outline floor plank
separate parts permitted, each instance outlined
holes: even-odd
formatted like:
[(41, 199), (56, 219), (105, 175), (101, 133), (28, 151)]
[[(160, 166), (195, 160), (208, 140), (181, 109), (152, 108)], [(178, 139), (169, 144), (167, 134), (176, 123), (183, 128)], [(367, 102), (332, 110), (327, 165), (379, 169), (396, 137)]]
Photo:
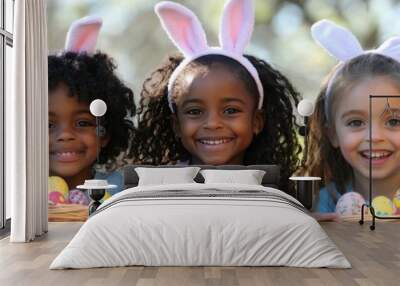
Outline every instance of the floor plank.
[(376, 231), (370, 231), (368, 223), (362, 226), (354, 221), (338, 223), (321, 223), (323, 227), (329, 236), (344, 253), (352, 264), (353, 269), (315, 269), (280, 267), (146, 267), (142, 266), (77, 270), (57, 270), (50, 271), (48, 267), (57, 254), (62, 250), (83, 224), (79, 222), (49, 223), (49, 233), (31, 243), (10, 243), (8, 238), (0, 240), (0, 286), (36, 285), (66, 286), (77, 285), (125, 285), (148, 286), (176, 286), (185, 285), (204, 286), (227, 285), (231, 286), (300, 285), (312, 286), (321, 285), (386, 285), (398, 285), (398, 273), (400, 273), (400, 221), (378, 221)]

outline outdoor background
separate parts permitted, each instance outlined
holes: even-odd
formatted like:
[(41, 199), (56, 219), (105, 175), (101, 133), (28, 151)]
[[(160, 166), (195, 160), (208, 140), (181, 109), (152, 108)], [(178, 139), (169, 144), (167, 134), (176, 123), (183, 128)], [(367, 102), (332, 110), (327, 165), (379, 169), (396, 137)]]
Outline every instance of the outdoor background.
[[(373, 48), (391, 36), (400, 35), (400, 1), (386, 0), (309, 0), (301, 1), (255, 0), (256, 19), (253, 36), (246, 52), (263, 58), (287, 75), (304, 97), (315, 98), (322, 80), (336, 62), (312, 41), (310, 34), (310, 27), (315, 21), (325, 18), (330, 19), (349, 28), (360, 40), (364, 48)], [(146, 75), (158, 65), (169, 52), (176, 50), (162, 30), (153, 9), (156, 0), (48, 0), (48, 33), (50, 54), (63, 48), (66, 34), (70, 23), (79, 18), (89, 15), (101, 16), (104, 20), (98, 43), (98, 48), (114, 57), (118, 66), (118, 72), (127, 85), (133, 89), (137, 98), (142, 83)], [(210, 45), (217, 45), (217, 38), (221, 13), (225, 0), (177, 0), (193, 10), (203, 24)]]

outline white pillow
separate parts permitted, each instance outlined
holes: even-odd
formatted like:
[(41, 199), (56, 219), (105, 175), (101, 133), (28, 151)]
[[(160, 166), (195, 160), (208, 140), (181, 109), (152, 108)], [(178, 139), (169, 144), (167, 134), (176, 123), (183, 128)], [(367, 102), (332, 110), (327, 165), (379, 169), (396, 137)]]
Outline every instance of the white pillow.
[(261, 185), (263, 177), (266, 172), (262, 170), (227, 170), (209, 169), (201, 170), (200, 172), (204, 178), (206, 183), (227, 183), (244, 184), (257, 185)]
[(154, 185), (177, 184), (191, 183), (195, 183), (194, 179), (201, 168), (197, 167), (167, 168), (154, 168), (138, 167), (134, 169), (138, 175), (139, 179), (138, 186)]

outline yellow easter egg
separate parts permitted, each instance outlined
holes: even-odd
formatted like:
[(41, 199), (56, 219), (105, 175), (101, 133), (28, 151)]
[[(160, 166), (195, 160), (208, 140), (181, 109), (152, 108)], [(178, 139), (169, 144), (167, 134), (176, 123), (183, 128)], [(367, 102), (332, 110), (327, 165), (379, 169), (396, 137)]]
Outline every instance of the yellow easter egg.
[(396, 209), (400, 210), (400, 189), (398, 190), (397, 190), (393, 198), (393, 203), (396, 208)]
[(106, 200), (111, 197), (110, 193), (107, 191), (106, 190), (104, 197), (99, 201), (102, 203)]
[(49, 193), (53, 192), (57, 192), (61, 193), (64, 197), (64, 198), (68, 198), (68, 194), (69, 190), (68, 185), (64, 179), (58, 176), (50, 176), (48, 179), (48, 191)]
[(106, 190), (104, 197), (103, 196), (103, 201), (104, 201), (111, 197), (110, 193), (107, 191)]
[(393, 205), (391, 200), (385, 196), (376, 196), (372, 201), (372, 205), (375, 211), (375, 214), (378, 216), (391, 216), (393, 213)]

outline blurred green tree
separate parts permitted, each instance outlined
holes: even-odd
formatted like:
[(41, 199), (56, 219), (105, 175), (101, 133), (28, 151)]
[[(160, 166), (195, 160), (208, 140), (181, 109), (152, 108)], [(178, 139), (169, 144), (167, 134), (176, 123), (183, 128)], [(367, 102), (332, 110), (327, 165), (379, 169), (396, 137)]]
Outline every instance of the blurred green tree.
[[(289, 77), (304, 97), (315, 98), (322, 80), (336, 62), (313, 42), (310, 36), (310, 27), (315, 21), (325, 18), (330, 19), (351, 29), (366, 49), (377, 46), (385, 39), (396, 34), (400, 34), (400, 22), (398, 18), (400, 10), (400, 1), (387, 0), (255, 0), (256, 22), (252, 39), (247, 52), (265, 59)], [(50, 52), (55, 52), (63, 48), (66, 33), (71, 22), (86, 15), (97, 15), (103, 17), (104, 22), (98, 43), (98, 49), (109, 54), (115, 58), (121, 76), (134, 91), (137, 96), (145, 76), (157, 66), (168, 53), (176, 50), (160, 27), (159, 22), (153, 10), (154, 4), (159, 1), (151, 0), (48, 0), (48, 32)], [(210, 44), (216, 45), (220, 18), (224, 0), (177, 0), (187, 6), (197, 14), (205, 29)]]

